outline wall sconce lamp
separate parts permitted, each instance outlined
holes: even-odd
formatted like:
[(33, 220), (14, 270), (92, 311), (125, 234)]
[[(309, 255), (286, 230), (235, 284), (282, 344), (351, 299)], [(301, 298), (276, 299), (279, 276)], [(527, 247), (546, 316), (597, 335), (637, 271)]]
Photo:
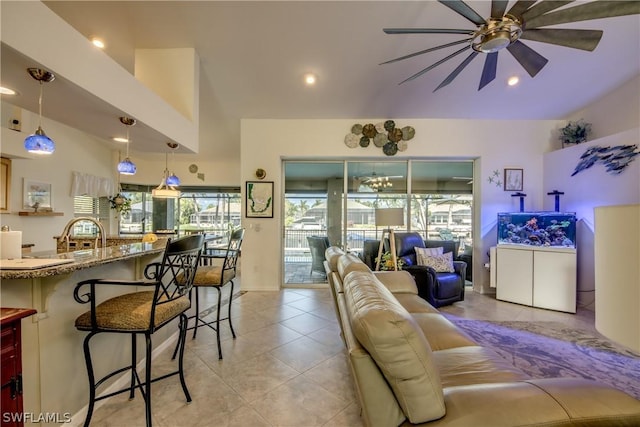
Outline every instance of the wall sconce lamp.
[(54, 74), (46, 70), (38, 68), (28, 68), (27, 71), (31, 76), (31, 77), (40, 82), (39, 109), (39, 118), (38, 127), (34, 134), (29, 135), (24, 141), (24, 147), (28, 152), (36, 154), (49, 155), (55, 151), (55, 143), (46, 135), (41, 126), (42, 112), (43, 88), (43, 83), (52, 81), (56, 78)]

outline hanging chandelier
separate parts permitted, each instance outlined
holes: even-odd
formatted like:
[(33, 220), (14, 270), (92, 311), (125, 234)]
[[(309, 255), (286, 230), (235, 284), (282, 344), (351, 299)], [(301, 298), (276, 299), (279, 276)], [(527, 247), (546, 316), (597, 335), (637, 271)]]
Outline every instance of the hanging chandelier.
[[(165, 168), (163, 173), (163, 177), (159, 186), (152, 190), (152, 197), (157, 198), (176, 198), (180, 197), (181, 193), (176, 187), (178, 186), (180, 182), (178, 177), (173, 174), (170, 175), (168, 167), (168, 152), (165, 155)], [(178, 146), (178, 144), (172, 142), (168, 142), (167, 145), (174, 151)]]
[(52, 81), (55, 79), (55, 75), (47, 70), (36, 68), (28, 68), (27, 70), (31, 77), (40, 82), (39, 109), (39, 116), (38, 127), (34, 134), (29, 135), (24, 141), (24, 148), (30, 153), (46, 155), (52, 154), (55, 150), (55, 143), (46, 135), (41, 126), (42, 116), (43, 83)]
[(120, 117), (120, 122), (126, 126), (126, 154), (125, 159), (118, 163), (117, 169), (120, 174), (127, 175), (133, 175), (136, 173), (137, 169), (136, 165), (130, 160), (129, 155), (129, 143), (130, 145), (129, 128), (136, 124), (136, 120), (132, 118), (126, 117)]

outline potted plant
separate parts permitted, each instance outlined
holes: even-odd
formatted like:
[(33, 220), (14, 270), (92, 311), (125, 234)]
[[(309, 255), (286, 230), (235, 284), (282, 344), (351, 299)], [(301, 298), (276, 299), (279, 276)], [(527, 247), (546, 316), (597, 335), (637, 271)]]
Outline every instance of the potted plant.
[(560, 138), (564, 147), (566, 145), (571, 145), (586, 142), (587, 138), (591, 131), (591, 124), (584, 121), (584, 119), (581, 119), (577, 121), (569, 121), (567, 125), (560, 129)]
[[(380, 266), (380, 270), (385, 271), (393, 271), (394, 269), (393, 257), (391, 252), (384, 252), (381, 257)], [(398, 270), (401, 270), (404, 265), (404, 261), (400, 258), (396, 258)]]

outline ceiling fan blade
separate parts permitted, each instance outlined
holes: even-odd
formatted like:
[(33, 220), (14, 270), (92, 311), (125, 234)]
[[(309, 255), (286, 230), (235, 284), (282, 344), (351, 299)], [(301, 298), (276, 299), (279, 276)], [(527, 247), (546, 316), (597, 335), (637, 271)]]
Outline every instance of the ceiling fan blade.
[(519, 17), (532, 5), (538, 0), (518, 0), (509, 10), (507, 13), (508, 14)]
[(470, 21), (479, 26), (485, 24), (485, 19), (481, 16), (465, 3), (460, 0), (438, 0), (439, 2), (453, 10)]
[(458, 34), (473, 35), (475, 31), (466, 29), (441, 29), (419, 28), (411, 29), (413, 28), (386, 28), (382, 30), (387, 34)]
[(406, 79), (399, 83), (400, 84), (410, 81), (424, 74), (439, 65), (454, 57), (463, 52), (471, 48), (470, 44), (459, 50), (435, 63), (415, 74)]
[(507, 4), (508, 4), (508, 0), (492, 0), (491, 7), (491, 17), (497, 19), (502, 18), (506, 10)]
[(532, 78), (547, 64), (548, 60), (518, 40), (506, 48), (523, 67)]
[(464, 43), (469, 43), (472, 39), (465, 39), (430, 48), (417, 52), (416, 52), (384, 62), (378, 65), (388, 64), (399, 61), (427, 53), (441, 49)]
[(569, 0), (567, 1), (543, 1), (535, 5), (527, 10), (520, 16), (525, 19), (525, 23), (529, 20), (565, 5), (570, 3), (575, 0)]
[(479, 86), (478, 91), (495, 79), (496, 75), (497, 66), (498, 52), (494, 52), (487, 55), (483, 69)]
[(433, 92), (435, 92), (451, 83), (466, 66), (477, 56), (479, 52), (474, 51), (457, 67), (453, 72), (449, 74), (446, 78)]
[(600, 30), (563, 29), (531, 29), (523, 32), (520, 39), (530, 40), (557, 45), (589, 51), (593, 51), (597, 46), (604, 32)]
[(603, 18), (640, 14), (640, 2), (636, 1), (598, 1), (579, 5), (573, 7), (531, 18), (526, 24), (526, 28), (531, 29), (551, 25), (582, 21)]

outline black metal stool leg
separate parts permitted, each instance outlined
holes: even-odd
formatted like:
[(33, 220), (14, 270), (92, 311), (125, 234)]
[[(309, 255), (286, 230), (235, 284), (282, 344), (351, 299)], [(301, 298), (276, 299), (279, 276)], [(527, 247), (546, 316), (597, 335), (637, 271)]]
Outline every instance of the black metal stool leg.
[(232, 335), (235, 340), (236, 336), (232, 323), (231, 316), (231, 306), (233, 298), (234, 282), (233, 280), (230, 281), (231, 285), (231, 289), (229, 297), (228, 306), (228, 320)]
[(151, 400), (151, 369), (152, 347), (151, 335), (149, 333), (145, 333), (146, 343), (145, 378), (145, 383), (144, 387), (145, 391), (145, 401), (146, 423), (146, 427), (152, 427)]
[(195, 320), (195, 324), (193, 328), (194, 329), (193, 336), (192, 338), (195, 339), (196, 337), (198, 326), (198, 322), (200, 321), (199, 316), (199, 294), (198, 287), (194, 287), (193, 289), (195, 293), (195, 314), (194, 318)]
[(136, 378), (135, 371), (137, 356), (136, 334), (132, 332), (131, 337), (131, 380), (130, 389), (129, 400), (132, 400), (135, 396), (135, 392)]
[(182, 336), (178, 364), (180, 382), (187, 401), (189, 404), (192, 400), (190, 394), (188, 390), (184, 376), (183, 364), (185, 347), (186, 337), (188, 322), (188, 317), (183, 313), (180, 317), (180, 335)]
[(95, 378), (92, 365), (89, 341), (97, 332), (90, 332), (84, 340), (83, 346), (84, 350), (85, 361), (87, 370), (89, 382), (89, 401), (86, 418), (85, 417), (84, 427), (88, 427), (91, 419), (94, 408), (95, 402), (96, 389), (95, 382)]
[(219, 360), (223, 360), (222, 353), (220, 337), (220, 320), (221, 302), (222, 290), (220, 287), (216, 287), (216, 288), (218, 292), (217, 311), (216, 324), (216, 331), (217, 343), (219, 355)]

